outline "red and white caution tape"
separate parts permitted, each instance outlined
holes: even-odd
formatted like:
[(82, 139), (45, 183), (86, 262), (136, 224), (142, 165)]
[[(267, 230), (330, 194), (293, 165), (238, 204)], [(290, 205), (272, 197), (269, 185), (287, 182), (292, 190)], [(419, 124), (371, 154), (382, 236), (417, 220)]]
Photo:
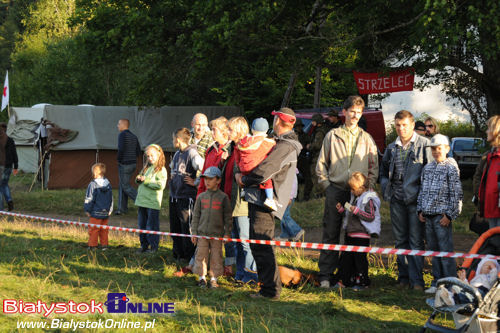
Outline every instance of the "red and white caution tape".
[(268, 245), (272, 245), (286, 247), (325, 250), (352, 252), (403, 255), (433, 257), (464, 258), (488, 258), (500, 260), (500, 256), (496, 256), (488, 254), (475, 254), (469, 253), (447, 252), (386, 248), (345, 245), (302, 242), (263, 240), (225, 238), (174, 233), (113, 226), (92, 224), (83, 222), (58, 219), (3, 211), (0, 211), (0, 215), (4, 215), (42, 221), (54, 222), (58, 223), (88, 227), (93, 227), (111, 230), (123, 231), (128, 232), (183, 237), (220, 240), (224, 241)]

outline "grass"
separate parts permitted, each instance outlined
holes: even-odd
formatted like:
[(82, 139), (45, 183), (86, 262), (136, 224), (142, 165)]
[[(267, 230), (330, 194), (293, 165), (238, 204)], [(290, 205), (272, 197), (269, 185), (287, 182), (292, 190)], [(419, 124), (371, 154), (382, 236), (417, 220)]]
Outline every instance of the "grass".
[[(238, 287), (228, 280), (222, 279), (218, 290), (202, 290), (196, 287), (196, 278), (193, 274), (178, 278), (172, 276), (182, 265), (173, 259), (170, 241), (163, 238), (158, 256), (135, 255), (138, 242), (137, 235), (115, 232), (110, 233), (110, 251), (89, 252), (86, 248), (88, 234), (84, 228), (0, 217), (0, 299), (21, 299), (28, 303), (39, 299), (47, 303), (67, 301), (88, 302), (92, 299), (102, 302), (106, 301), (108, 292), (125, 292), (132, 302), (175, 302), (175, 315), (138, 315), (130, 314), (119, 316), (105, 313), (98, 315), (52, 315), (49, 319), (36, 315), (3, 315), (0, 319), (0, 327), (8, 331), (16, 331), (17, 320), (32, 320), (49, 321), (54, 318), (87, 320), (112, 318), (144, 321), (156, 319), (154, 332), (172, 331), (179, 332), (293, 332), (313, 331), (322, 332), (400, 332), (415, 331), (424, 324), (430, 313), (423, 294), (395, 289), (396, 267), (394, 256), (369, 256), (372, 285), (370, 289), (357, 293), (350, 290), (325, 291), (307, 283), (293, 290), (285, 288), (279, 301), (249, 299), (248, 295), (256, 290), (248, 286)], [(72, 190), (42, 191), (37, 187), (28, 194), (31, 176), (21, 174), (10, 179), (16, 210), (23, 212), (78, 216), (83, 216), (84, 189)], [(306, 202), (298, 202), (293, 206), (292, 215), (303, 228), (321, 227), (323, 211), (322, 198)], [(293, 266), (305, 271), (317, 271), (317, 258), (305, 255), (303, 250), (277, 249), (279, 264)], [(454, 224), (454, 232), (468, 233), (468, 222), (474, 211), (470, 201), (471, 181), (466, 179), (463, 183), (465, 193), (463, 214)], [(161, 220), (168, 221), (168, 192), (165, 191)], [(390, 223), (388, 204), (384, 202), (381, 210), (383, 223)], [(136, 216), (136, 209), (131, 205), (128, 216)], [(450, 326), (451, 322), (444, 317), (443, 322)], [(425, 278), (428, 283), (431, 275), (425, 273)]]
[[(87, 234), (84, 228), (51, 224), (31, 223), (24, 220), (1, 219), (0, 224), (0, 245), (2, 252), (0, 259), (0, 298), (5, 299), (20, 299), (26, 302), (33, 302), (39, 299), (47, 303), (72, 301), (79, 302), (88, 302), (92, 299), (103, 302), (107, 299), (107, 292), (125, 292), (132, 302), (175, 302), (175, 315), (126, 315), (127, 321), (156, 319), (156, 327), (153, 332), (173, 331), (198, 332), (300, 332), (307, 331), (398, 332), (414, 331), (424, 323), (430, 312), (424, 301), (424, 295), (410, 291), (401, 291), (393, 287), (394, 269), (377, 264), (377, 258), (371, 256), (373, 285), (369, 290), (357, 293), (350, 290), (334, 291), (325, 291), (308, 284), (295, 289), (284, 289), (280, 301), (248, 299), (248, 294), (256, 290), (247, 286), (239, 288), (229, 281), (222, 279), (219, 290), (201, 289), (195, 286), (196, 278), (193, 274), (178, 278), (171, 276), (179, 267), (172, 256), (171, 243), (163, 241), (158, 255), (152, 256), (134, 254), (138, 241), (135, 235), (111, 232), (111, 249), (105, 252), (89, 252), (86, 248)], [(37, 315), (3, 315), (0, 319), (0, 327), (9, 331), (16, 331), (17, 320), (32, 320), (49, 321), (53, 318), (88, 320), (118, 318), (110, 314), (105, 313), (98, 315), (54, 315), (47, 319)], [(278, 260), (282, 264), (291, 264), (303, 270), (316, 269), (317, 263), (313, 260), (287, 251), (280, 254)]]

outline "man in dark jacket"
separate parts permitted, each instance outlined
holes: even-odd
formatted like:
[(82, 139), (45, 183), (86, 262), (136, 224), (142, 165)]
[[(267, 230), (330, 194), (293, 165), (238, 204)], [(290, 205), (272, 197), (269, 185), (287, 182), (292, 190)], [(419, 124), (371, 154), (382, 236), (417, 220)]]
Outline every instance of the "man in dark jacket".
[[(301, 178), (299, 178), (299, 182), (307, 182), (307, 181), (311, 182), (311, 155), (309, 151), (306, 147), (310, 142), (311, 138), (307, 133), (303, 131), (304, 126), (301, 119), (297, 119), (296, 124), (295, 122), (294, 130), (298, 137), (299, 142), (302, 146), (302, 149), (298, 157), (297, 166), (301, 176)], [(297, 200), (299, 200), (299, 193), (297, 193)], [(305, 193), (302, 197), (303, 198), (305, 197)]]
[(128, 209), (128, 199), (135, 201), (137, 194), (137, 190), (130, 184), (130, 180), (136, 169), (137, 158), (142, 153), (138, 139), (129, 129), (129, 125), (130, 123), (128, 119), (119, 119), (117, 126), (120, 133), (118, 137), (118, 151), (117, 158), (118, 162), (119, 180), (118, 203), (118, 208), (115, 214), (118, 215), (127, 213)]
[(309, 194), (313, 194), (313, 198), (321, 195), (325, 192), (318, 185), (318, 179), (315, 172), (317, 162), (324, 138), (329, 130), (325, 124), (324, 119), (322, 115), (317, 113), (312, 116), (312, 122), (314, 129), (312, 133), (311, 142), (307, 147), (311, 154), (311, 168), (310, 172), (311, 178), (309, 182), (306, 179), (305, 183), (304, 194), (304, 200), (310, 200)]
[[(422, 170), (427, 163), (433, 160), (430, 148), (430, 141), (414, 132), (415, 121), (413, 116), (409, 111), (401, 110), (395, 114), (395, 126), (398, 136), (395, 141), (387, 146), (380, 167), (380, 181), (383, 198), (390, 203), (390, 211), (392, 227), (395, 240), (395, 248), (401, 249), (424, 250), (425, 225), (418, 220), (417, 207), (417, 200), (420, 189)], [(423, 257), (413, 256), (405, 256), (399, 255), (397, 259), (398, 269), (398, 285), (402, 288), (409, 287), (420, 291), (424, 290), (423, 269), (424, 262)]]
[[(297, 136), (293, 131), (293, 126), (296, 120), (294, 110), (287, 108), (283, 108), (278, 111), (273, 111), (274, 119), (274, 132), (276, 136), (276, 145), (267, 158), (247, 175), (236, 174), (235, 177), (240, 186), (245, 187), (245, 200), (249, 203), (250, 239), (272, 240), (274, 236), (274, 217), (282, 218), (289, 201), (296, 170), (297, 157), (302, 147), (297, 140)], [(257, 265), (258, 276), (261, 287), (259, 292), (250, 296), (255, 298), (264, 297), (278, 299), (281, 291), (281, 281), (273, 247), (268, 245), (250, 244), (252, 254)], [(277, 211), (272, 212), (263, 205), (266, 196), (258, 185), (272, 178), (275, 198), (278, 207)]]
[[(7, 136), (7, 140), (5, 146), (5, 166), (0, 183), (0, 192), (7, 203), (9, 212), (14, 209), (14, 205), (9, 186), (8, 184), (11, 174), (17, 175), (18, 171), (18, 158), (16, 149), (15, 144), (13, 139)], [(1, 123), (0, 126), (2, 131), (6, 133), (7, 131), (7, 127), (6, 123)], [(0, 208), (2, 211), (4, 207), (3, 200), (0, 204)]]

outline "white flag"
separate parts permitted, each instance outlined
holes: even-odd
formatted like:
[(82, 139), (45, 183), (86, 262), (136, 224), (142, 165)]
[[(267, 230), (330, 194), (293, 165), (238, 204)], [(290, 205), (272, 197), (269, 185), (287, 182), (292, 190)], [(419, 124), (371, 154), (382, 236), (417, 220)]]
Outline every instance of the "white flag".
[(2, 100), (2, 104), (0, 112), (1, 111), (2, 111), (6, 108), (9, 103), (9, 90), (8, 75), (8, 71), (7, 71), (3, 89)]

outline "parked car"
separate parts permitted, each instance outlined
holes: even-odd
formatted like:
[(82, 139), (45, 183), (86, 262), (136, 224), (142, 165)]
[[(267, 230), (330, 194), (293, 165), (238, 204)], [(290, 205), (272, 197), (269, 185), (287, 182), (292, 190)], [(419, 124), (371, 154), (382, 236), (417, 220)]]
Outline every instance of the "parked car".
[(482, 153), (482, 148), (484, 148), (485, 144), (484, 140), (480, 138), (466, 137), (456, 137), (451, 139), (450, 150), (447, 156), (453, 157), (457, 161), (461, 174), (466, 174), (468, 175), (474, 172), (478, 164), (479, 164)]
[[(363, 115), (366, 121), (367, 132), (372, 136), (376, 144), (380, 154), (384, 154), (385, 147), (386, 135), (384, 119), (382, 112), (379, 108), (364, 108)], [(326, 119), (328, 113), (333, 107), (328, 107), (326, 108), (301, 109), (295, 110), (296, 118), (300, 118), (304, 125), (304, 131), (309, 132), (312, 117), (315, 113), (319, 113)], [(346, 120), (341, 107), (335, 107), (341, 119), (342, 123)]]

